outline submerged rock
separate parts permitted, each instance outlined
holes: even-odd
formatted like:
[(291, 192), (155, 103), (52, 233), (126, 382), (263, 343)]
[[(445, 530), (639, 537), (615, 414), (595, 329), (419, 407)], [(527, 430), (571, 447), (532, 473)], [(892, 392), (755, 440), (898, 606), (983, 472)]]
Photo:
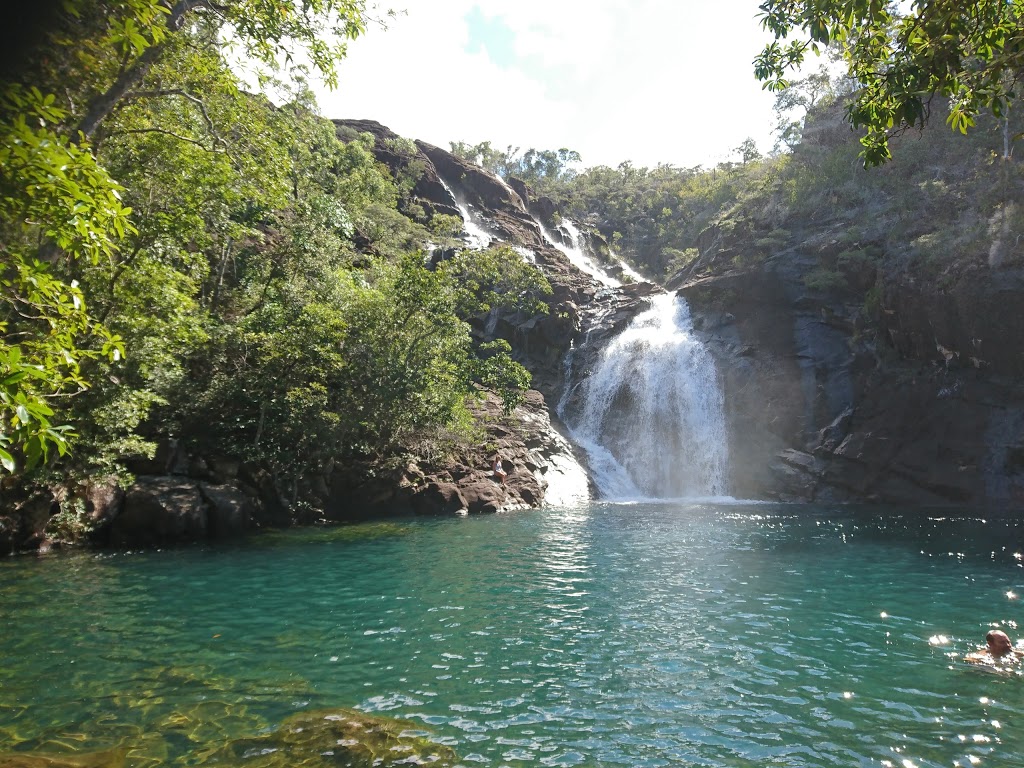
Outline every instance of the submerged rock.
[[(428, 732), (415, 723), (364, 713), (349, 709), (334, 709), (298, 713), (288, 718), (278, 730), (262, 738), (235, 742), (224, 757), (235, 765), (251, 766), (255, 768), (282, 768), (294, 766), (346, 766), (350, 768), (374, 768), (403, 765), (454, 766), (460, 761), (452, 748), (431, 741)], [(215, 765), (227, 765), (227, 762), (215, 761)]]
[(123, 750), (108, 750), (101, 752), (87, 753), (75, 755), (20, 754), (14, 753), (0, 754), (0, 768), (121, 768), (125, 763), (125, 754)]

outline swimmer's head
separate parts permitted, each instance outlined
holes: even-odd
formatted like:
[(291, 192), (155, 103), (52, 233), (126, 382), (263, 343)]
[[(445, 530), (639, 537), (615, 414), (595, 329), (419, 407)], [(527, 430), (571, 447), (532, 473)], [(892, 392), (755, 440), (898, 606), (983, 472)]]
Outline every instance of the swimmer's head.
[(1000, 656), (1004, 655), (1012, 650), (1012, 642), (1005, 632), (998, 630), (991, 630), (986, 635), (986, 641), (989, 652), (994, 656)]

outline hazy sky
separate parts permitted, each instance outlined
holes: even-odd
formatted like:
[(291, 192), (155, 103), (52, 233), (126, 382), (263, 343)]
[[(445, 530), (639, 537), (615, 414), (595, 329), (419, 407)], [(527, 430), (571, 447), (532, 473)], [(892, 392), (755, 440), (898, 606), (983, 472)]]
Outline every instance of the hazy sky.
[(364, 118), (377, 120), (400, 134), (448, 148), (448, 141), (491, 141), (494, 146), (548, 149), (567, 147), (581, 153), (584, 165), (615, 165), (624, 160), (649, 167), (661, 162), (682, 166), (711, 165), (734, 156), (729, 152), (751, 136), (764, 152), (772, 147), (773, 97), (754, 79), (751, 62), (767, 39), (756, 18), (757, 0), (403, 0), (390, 7), (405, 7), (407, 14), (388, 21), (388, 29), (373, 28), (350, 46), (348, 58), (341, 64), (339, 89), (319, 92), (322, 113), (329, 118)]

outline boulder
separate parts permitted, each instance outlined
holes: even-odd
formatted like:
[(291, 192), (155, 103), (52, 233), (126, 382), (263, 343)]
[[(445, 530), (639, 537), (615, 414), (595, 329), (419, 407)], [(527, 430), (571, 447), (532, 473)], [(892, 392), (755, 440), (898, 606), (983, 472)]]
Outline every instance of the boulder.
[(0, 511), (0, 551), (10, 552), (39, 548), (46, 540), (46, 528), (52, 514), (59, 510), (53, 498), (47, 494), (35, 493), (27, 498), (15, 501), (11, 506)]
[(126, 492), (122, 512), (113, 522), (109, 531), (109, 541), (113, 546), (130, 548), (139, 547), (155, 547), (204, 540), (208, 534), (208, 504), (195, 481), (182, 478), (165, 477), (140, 477)]
[(125, 496), (125, 492), (118, 483), (116, 478), (111, 477), (103, 479), (93, 479), (82, 489), (81, 494), (84, 498), (86, 511), (90, 525), (94, 528), (102, 528), (108, 525), (121, 513)]
[(248, 531), (251, 525), (253, 506), (251, 499), (237, 488), (225, 485), (212, 485), (208, 483), (200, 483), (199, 487), (202, 498), (207, 502), (207, 525), (209, 537), (228, 538), (238, 536)]
[(435, 482), (428, 482), (426, 485), (416, 490), (412, 495), (411, 503), (416, 515), (431, 515), (464, 513), (470, 508), (459, 487), (451, 483)]
[(463, 486), (462, 491), (467, 503), (467, 509), (471, 514), (488, 513), (495, 513), (503, 510), (508, 500), (508, 496), (505, 485), (489, 478), (475, 480)]

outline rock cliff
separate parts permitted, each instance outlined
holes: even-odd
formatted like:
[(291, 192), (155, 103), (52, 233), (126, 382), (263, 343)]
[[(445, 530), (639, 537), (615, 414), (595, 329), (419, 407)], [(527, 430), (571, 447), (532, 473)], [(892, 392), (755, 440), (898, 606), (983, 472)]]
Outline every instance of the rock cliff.
[[(699, 332), (719, 362), (726, 399), (733, 464), (732, 488), (736, 496), (773, 499), (926, 504), (1018, 504), (1024, 501), (1024, 390), (1019, 383), (1024, 357), (1024, 313), (1019, 312), (1023, 283), (1020, 269), (972, 269), (945, 285), (893, 271), (869, 278), (883, 286), (875, 306), (866, 309), (863, 292), (808, 289), (804, 276), (818, 262), (820, 243), (807, 237), (750, 268), (695, 278), (686, 272), (675, 276), (669, 287), (678, 288), (700, 319)], [(743, 243), (709, 237), (701, 257), (729, 248), (742, 249)]]

